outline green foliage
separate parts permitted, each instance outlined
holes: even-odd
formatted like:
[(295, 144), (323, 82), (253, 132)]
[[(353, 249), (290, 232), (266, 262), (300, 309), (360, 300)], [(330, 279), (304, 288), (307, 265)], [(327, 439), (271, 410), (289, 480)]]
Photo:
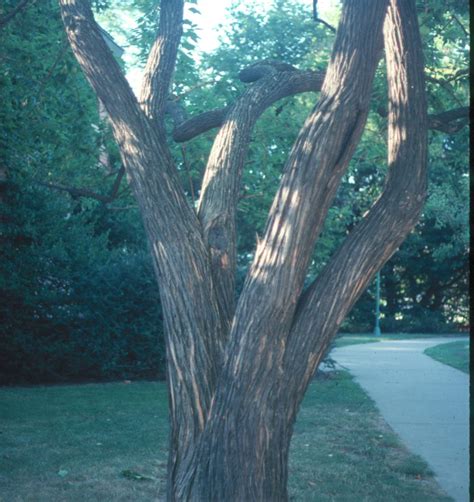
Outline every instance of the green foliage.
[[(48, 183), (77, 187), (89, 187), (92, 191), (107, 194), (120, 164), (116, 147), (111, 145), (110, 131), (98, 116), (97, 102), (68, 47), (55, 0), (33, 3), (2, 30), (0, 81), (3, 106), (0, 110), (0, 165), (7, 178), (2, 184), (0, 287), (0, 327), (0, 382), (4, 382), (152, 377), (163, 374), (164, 366), (160, 305), (150, 260), (145, 248), (143, 230), (136, 211), (122, 209), (132, 203), (127, 189), (122, 189), (113, 210), (93, 199), (72, 197), (66, 192), (54, 191), (44, 185)], [(105, 150), (108, 155), (108, 167), (98, 161)]]

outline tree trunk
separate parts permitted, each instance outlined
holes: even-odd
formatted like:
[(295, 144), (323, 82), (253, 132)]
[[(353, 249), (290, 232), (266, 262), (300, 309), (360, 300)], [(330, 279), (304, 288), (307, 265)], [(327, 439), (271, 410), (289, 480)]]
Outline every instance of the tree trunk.
[(227, 360), (219, 380), (210, 414), (197, 451), (186, 470), (178, 475), (176, 500), (286, 500), (286, 490), (288, 446), (295, 416), (294, 406), (281, 396), (292, 378), (291, 370), (285, 372), (284, 363), (287, 343), (312, 250), (340, 181), (364, 128), (369, 106), (372, 82), (382, 46), (382, 28), (388, 1), (364, 2), (359, 0), (345, 2), (332, 56), (322, 88), (320, 101), (304, 125), (288, 159), (280, 187), (270, 213), (265, 234), (256, 251), (255, 259), (249, 272), (237, 307), (227, 349)]
[[(198, 214), (188, 205), (165, 139), (164, 112), (182, 26), (183, 0), (161, 0), (159, 35), (151, 51), (139, 105), (105, 44), (89, 9), (82, 0), (60, 0), (68, 37), (86, 75), (107, 110), (124, 164), (142, 213), (158, 280), (165, 320), (170, 398), (171, 431), (167, 497), (171, 501), (287, 501), (288, 453), (294, 421), (306, 389), (322, 357), (345, 316), (376, 273), (391, 256), (417, 221), (426, 191), (426, 137), (427, 123), (421, 48), (414, 0), (345, 0), (331, 60), (324, 78), (319, 102), (303, 126), (286, 163), (283, 177), (236, 308), (233, 295), (236, 254), (235, 214), (241, 175), (253, 124), (268, 104), (297, 89), (306, 89), (307, 81), (290, 67), (269, 62), (253, 68), (262, 78), (232, 107), (226, 108), (205, 172)], [(315, 282), (303, 293), (303, 286), (312, 252), (335, 194), (364, 128), (369, 108), (373, 79), (385, 38), (389, 100), (389, 173), (384, 192), (339, 248)], [(310, 75), (312, 90), (319, 89), (319, 76)]]

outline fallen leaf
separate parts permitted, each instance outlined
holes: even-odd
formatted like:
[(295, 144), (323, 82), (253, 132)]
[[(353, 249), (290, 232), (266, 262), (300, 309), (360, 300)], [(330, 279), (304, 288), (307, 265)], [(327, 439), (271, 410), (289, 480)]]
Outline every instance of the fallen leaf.
[(152, 478), (147, 477), (137, 472), (130, 470), (123, 470), (121, 474), (123, 478), (124, 477), (128, 479), (140, 481), (152, 481)]

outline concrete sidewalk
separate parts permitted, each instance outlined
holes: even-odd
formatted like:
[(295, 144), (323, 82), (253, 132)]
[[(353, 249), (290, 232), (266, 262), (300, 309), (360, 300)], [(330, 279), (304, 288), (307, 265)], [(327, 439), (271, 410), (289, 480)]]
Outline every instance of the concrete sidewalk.
[(337, 363), (350, 371), (358, 382), (376, 403), (381, 413), (387, 422), (411, 451), (423, 457), (435, 473), (440, 486), (457, 502), (469, 502), (469, 376), (461, 371), (440, 363), (423, 354), (424, 350), (429, 347), (458, 340), (467, 340), (467, 338), (431, 338), (394, 341), (381, 341), (377, 343), (355, 345), (334, 349), (330, 355)]

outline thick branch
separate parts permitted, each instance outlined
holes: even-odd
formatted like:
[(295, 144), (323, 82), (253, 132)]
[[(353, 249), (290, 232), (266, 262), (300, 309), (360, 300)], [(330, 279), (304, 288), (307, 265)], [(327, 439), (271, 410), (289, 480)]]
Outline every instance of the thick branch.
[(456, 133), (466, 125), (469, 117), (469, 107), (461, 107), (437, 114), (428, 116), (428, 128), (451, 134)]
[[(201, 220), (205, 238), (209, 245), (212, 262), (212, 267), (222, 312), (229, 326), (234, 312), (234, 289), (236, 262), (236, 237), (235, 218), (240, 189), (240, 180), (250, 141), (252, 129), (258, 118), (270, 104), (298, 90), (322, 88), (323, 75), (314, 72), (280, 71), (273, 66), (266, 66), (267, 75), (261, 78), (244, 93), (227, 113), (223, 124), (214, 142), (205, 171), (198, 208), (198, 213)], [(286, 65), (280, 68), (286, 69)]]
[(205, 112), (182, 122), (175, 122), (175, 127), (173, 131), (173, 139), (177, 142), (185, 142), (209, 130), (219, 127), (223, 124), (224, 119), (231, 107), (222, 108)]
[(147, 116), (151, 118), (156, 122), (162, 121), (164, 115), (166, 102), (176, 62), (177, 54), (182, 32), (184, 0), (161, 0), (160, 7), (160, 17), (158, 34), (150, 52), (144, 73), (140, 99), (141, 104)]
[[(233, 331), (243, 330), (245, 336), (250, 336), (250, 332), (244, 324), (246, 317), (243, 313), (249, 310), (258, 321), (252, 328), (252, 332), (271, 333), (272, 338), (280, 336), (284, 339), (289, 328), (305, 277), (308, 263), (316, 240), (321, 230), (328, 210), (364, 128), (368, 112), (373, 78), (378, 61), (382, 40), (382, 26), (387, 3), (382, 1), (368, 3), (364, 6), (357, 2), (346, 2), (331, 59), (324, 82), (319, 103), (308, 118), (297, 139), (286, 164), (281, 184), (273, 203), (264, 236), (256, 251), (254, 261), (248, 275), (239, 304)], [(267, 298), (264, 303), (257, 300), (263, 297)], [(278, 304), (278, 314), (274, 311)]]
[[(185, 120), (183, 112), (178, 116), (175, 110), (180, 107), (176, 102), (167, 109), (173, 117), (174, 122), (173, 139), (179, 143), (188, 141), (214, 128), (221, 127), (232, 106), (208, 111)], [(300, 73), (299, 77), (294, 77), (294, 87), (287, 87), (287, 93), (283, 96), (277, 95), (274, 100), (268, 100), (269, 107), (279, 99), (305, 92), (319, 92), (325, 72), (304, 71), (298, 70), (290, 65), (279, 63), (281, 68), (287, 68), (279, 74), (286, 77), (288, 72)], [(438, 114), (428, 116), (428, 128), (452, 134), (464, 127), (465, 123), (450, 124), (460, 119), (469, 117), (469, 107), (461, 107)], [(241, 71), (240, 76), (244, 75), (242, 82), (255, 82), (267, 75), (270, 68), (277, 68), (276, 64), (272, 65), (266, 64), (262, 65), (257, 64)], [(383, 117), (387, 116), (386, 110), (380, 107), (376, 112)]]
[[(71, 47), (89, 82), (104, 106), (113, 126), (122, 123), (120, 136), (124, 135), (126, 130), (136, 135), (142, 127), (143, 119), (136, 98), (112, 53), (104, 40), (99, 27), (95, 21), (88, 2), (83, 0), (60, 0), (61, 13)], [(119, 143), (125, 141), (122, 137), (117, 139)]]
[(367, 287), (375, 274), (398, 248), (418, 220), (426, 195), (427, 173), (427, 126), (421, 41), (417, 24), (415, 2), (411, 0), (392, 0), (384, 27), (390, 107), (389, 111), (388, 154), (389, 172), (384, 192), (361, 222), (357, 225), (301, 300), (285, 353), (285, 365), (288, 371), (296, 371), (293, 386), (287, 393), (301, 400), (305, 389), (321, 358), (345, 316), (358, 298)]
[[(282, 98), (305, 92), (320, 92), (325, 72), (307, 71), (296, 70), (290, 65), (281, 65), (287, 68), (276, 72), (274, 66), (267, 66), (264, 72), (260, 66), (258, 71), (259, 77), (251, 81), (256, 83), (270, 74), (274, 75), (273, 79), (281, 79), (281, 86), (278, 87), (274, 84), (264, 97), (259, 97), (267, 108)], [(173, 139), (177, 142), (185, 142), (211, 129), (222, 126), (227, 115), (236, 105), (236, 104), (223, 108), (205, 112), (180, 123), (177, 123), (173, 132)], [(253, 116), (257, 113), (261, 115), (265, 109), (261, 110), (261, 103), (256, 102), (251, 104), (259, 111), (249, 111)], [(258, 88), (262, 87), (261, 83)]]
[[(265, 467), (276, 464), (268, 459), (284, 453), (278, 439), (284, 440), (277, 432), (271, 436), (275, 441), (268, 440), (267, 431), (278, 431), (283, 423), (286, 427), (285, 412), (275, 397), (279, 387), (285, 388), (289, 374), (282, 373), (282, 357), (296, 306), (303, 284), (312, 250), (340, 181), (362, 133), (368, 112), (372, 85), (382, 42), (382, 26), (388, 1), (348, 0), (344, 4), (332, 56), (321, 92), (320, 101), (305, 123), (288, 158), (280, 186), (271, 209), (264, 236), (257, 249), (236, 310), (227, 351), (227, 359), (219, 381), (209, 419), (196, 455), (207, 467), (196, 471), (192, 484), (185, 484), (179, 498), (203, 501), (210, 492), (215, 500), (280, 500), (281, 476), (285, 477), (285, 465), (280, 472), (267, 472)], [(241, 444), (251, 445), (259, 454), (250, 458)], [(216, 483), (215, 473), (227, 481), (225, 486)], [(192, 485), (192, 496), (184, 490)], [(248, 437), (249, 431), (255, 431), (254, 436)], [(220, 447), (215, 451), (216, 442)]]

